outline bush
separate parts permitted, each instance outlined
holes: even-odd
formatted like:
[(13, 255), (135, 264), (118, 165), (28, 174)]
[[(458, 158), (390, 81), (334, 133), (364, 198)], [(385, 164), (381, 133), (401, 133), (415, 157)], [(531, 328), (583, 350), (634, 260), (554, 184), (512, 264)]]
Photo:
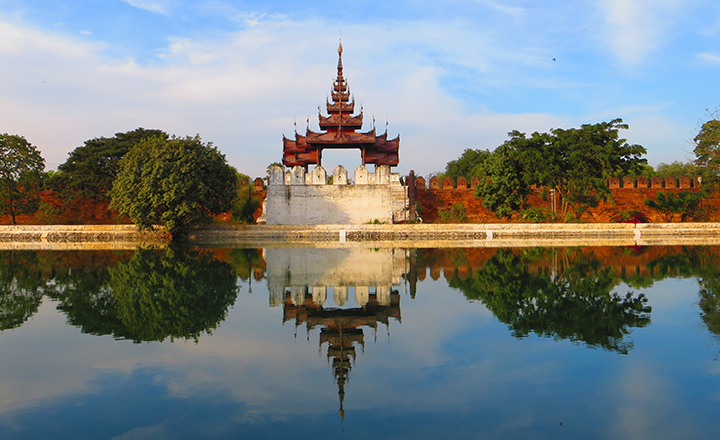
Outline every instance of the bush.
[(682, 191), (676, 194), (670, 192), (658, 191), (654, 200), (647, 198), (644, 200), (644, 204), (657, 211), (662, 215), (665, 222), (671, 222), (676, 214), (681, 214), (681, 221), (693, 220), (697, 217), (702, 217), (700, 204), (704, 195), (702, 192), (698, 192)]
[(467, 223), (468, 221), (467, 211), (465, 205), (461, 202), (457, 202), (448, 209), (446, 210), (440, 210), (438, 213), (439, 215), (445, 223)]
[(545, 208), (536, 208), (532, 207), (521, 211), (521, 215), (524, 220), (535, 223), (542, 223), (551, 222), (555, 220), (555, 213)]
[(632, 223), (636, 224), (641, 223), (648, 223), (650, 222), (646, 215), (639, 211), (631, 210), (629, 211), (620, 211), (616, 213), (610, 217), (610, 221), (616, 223)]

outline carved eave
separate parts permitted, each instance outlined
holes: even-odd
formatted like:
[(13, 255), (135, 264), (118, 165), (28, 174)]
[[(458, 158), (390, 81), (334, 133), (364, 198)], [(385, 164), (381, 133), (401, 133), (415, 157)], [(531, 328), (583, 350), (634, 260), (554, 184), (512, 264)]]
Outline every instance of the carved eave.
[(349, 114), (354, 113), (355, 105), (355, 101), (347, 102), (335, 102), (331, 103), (326, 101), (327, 112), (331, 114), (340, 112)]
[(362, 128), (363, 121), (363, 117), (362, 113), (356, 116), (353, 116), (348, 113), (338, 114), (340, 113), (335, 113), (327, 117), (318, 114), (319, 121), (319, 125), (322, 130), (327, 130), (333, 128), (337, 128), (341, 126), (345, 128), (359, 129)]
[(339, 102), (346, 102), (350, 101), (351, 96), (350, 93), (336, 92), (331, 92), (331, 97), (332, 101), (336, 103)]
[[(375, 131), (373, 130), (370, 132), (366, 133), (339, 131), (318, 133), (307, 130), (307, 143), (311, 145), (322, 144), (328, 144), (333, 145), (337, 148), (357, 148), (363, 146), (357, 144), (365, 144), (369, 146), (374, 145), (375, 141)], [(341, 144), (354, 144), (352, 145), (343, 145)]]

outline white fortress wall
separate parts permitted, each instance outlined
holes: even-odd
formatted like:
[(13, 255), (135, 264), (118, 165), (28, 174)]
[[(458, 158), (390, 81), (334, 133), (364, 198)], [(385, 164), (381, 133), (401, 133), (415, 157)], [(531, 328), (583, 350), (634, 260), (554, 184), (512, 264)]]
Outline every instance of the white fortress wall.
[(319, 165), (310, 173), (306, 173), (302, 167), (297, 166), (287, 173), (280, 167), (271, 167), (265, 210), (267, 224), (272, 225), (357, 224), (367, 223), (376, 220), (386, 224), (406, 219), (407, 188), (401, 185), (399, 175), (390, 173), (390, 166), (378, 166), (376, 173), (370, 173), (362, 164), (354, 172), (354, 184), (348, 184), (347, 172), (344, 167), (338, 166), (333, 172), (333, 184), (327, 184), (327, 172)]

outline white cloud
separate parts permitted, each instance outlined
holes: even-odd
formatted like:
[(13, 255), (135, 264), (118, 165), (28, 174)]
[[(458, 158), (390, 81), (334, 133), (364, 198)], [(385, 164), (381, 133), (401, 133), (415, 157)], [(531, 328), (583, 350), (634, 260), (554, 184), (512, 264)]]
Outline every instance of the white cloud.
[(164, 15), (168, 14), (171, 4), (171, 0), (120, 0), (134, 7), (145, 10), (150, 12), (159, 13)]
[[(141, 127), (162, 129), (177, 135), (201, 135), (205, 141), (213, 141), (240, 171), (255, 176), (264, 176), (266, 165), (281, 158), (281, 135), (293, 135), (293, 120), (301, 131), (307, 117), (317, 130), (317, 106), (325, 100), (336, 70), (337, 24), (321, 20), (298, 22), (285, 17), (248, 15), (251, 25), (233, 33), (217, 34), (207, 38), (172, 37), (158, 57), (142, 65), (132, 59), (116, 60), (104, 55), (105, 43), (89, 44), (79, 38), (32, 28), (0, 17), (0, 54), (9, 68), (0, 70), (0, 115), (5, 131), (21, 134), (40, 148), (51, 170), (65, 161), (68, 153), (91, 137), (107, 136)], [(592, 121), (582, 114), (558, 115), (533, 96), (533, 112), (500, 113), (482, 101), (483, 94), (490, 96), (520, 87), (558, 92), (591, 88), (586, 78), (543, 75), (548, 63), (557, 70), (542, 46), (532, 47), (519, 39), (506, 41), (495, 32), (478, 28), (462, 18), (451, 22), (419, 21), (389, 25), (385, 23), (349, 24), (343, 27), (345, 72), (358, 103), (364, 104), (367, 131), (374, 115), (380, 132), (388, 119), (390, 136), (401, 135), (401, 160), (398, 172), (414, 171), (422, 175), (443, 169), (446, 162), (458, 157), (465, 148), (492, 149), (502, 143), (510, 130), (539, 131)], [(467, 99), (444, 85), (448, 77), (480, 90), (478, 98)]]
[(600, 0), (601, 9), (606, 13), (607, 42), (618, 57), (623, 61), (630, 64), (636, 64), (643, 60), (648, 54), (661, 46), (668, 31), (672, 26), (677, 15), (681, 10), (686, 0)]
[(715, 63), (720, 63), (720, 54), (708, 52), (702, 52), (704, 53), (700, 53), (696, 56), (702, 60), (706, 62)]

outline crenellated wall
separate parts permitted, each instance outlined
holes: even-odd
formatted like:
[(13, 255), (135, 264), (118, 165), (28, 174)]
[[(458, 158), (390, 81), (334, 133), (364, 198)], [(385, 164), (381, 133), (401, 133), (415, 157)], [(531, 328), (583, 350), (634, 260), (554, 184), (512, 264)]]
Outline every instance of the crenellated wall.
[[(612, 195), (612, 201), (601, 202), (597, 208), (588, 209), (581, 219), (591, 222), (608, 222), (617, 211), (641, 211), (653, 222), (663, 222), (662, 216), (644, 204), (646, 198), (654, 199), (658, 191), (674, 192), (689, 191), (700, 191), (702, 180), (698, 177), (669, 177), (662, 179), (657, 177), (649, 178), (643, 176), (636, 178), (627, 176), (622, 178), (612, 178), (606, 183)], [(441, 222), (439, 211), (448, 209), (456, 203), (462, 203), (466, 209), (469, 223), (490, 223), (507, 221), (498, 217), (482, 205), (483, 200), (474, 196), (474, 189), (481, 181), (476, 176), (469, 181), (462, 177), (456, 180), (446, 177), (442, 181), (435, 176), (427, 181), (419, 176), (416, 180), (417, 201), (421, 206), (423, 221), (429, 223)], [(536, 189), (529, 195), (528, 203), (534, 207), (551, 209), (551, 202), (540, 197), (541, 189)], [(720, 207), (720, 194), (712, 193), (702, 203)], [(720, 212), (716, 211), (711, 220), (715, 221), (720, 220)], [(514, 216), (512, 221), (519, 221), (518, 217)], [(679, 213), (674, 220), (680, 221)]]
[(327, 172), (320, 166), (316, 166), (310, 173), (306, 173), (303, 167), (297, 166), (286, 172), (280, 167), (272, 167), (269, 171), (270, 175), (262, 221), (276, 225), (357, 224), (378, 221), (384, 223), (391, 223), (405, 220), (407, 216), (407, 187), (401, 184), (400, 175), (392, 173), (389, 166), (378, 166), (375, 173), (370, 173), (364, 165), (355, 169), (353, 183), (349, 182), (347, 170), (341, 166), (334, 168), (332, 184), (328, 183)]

